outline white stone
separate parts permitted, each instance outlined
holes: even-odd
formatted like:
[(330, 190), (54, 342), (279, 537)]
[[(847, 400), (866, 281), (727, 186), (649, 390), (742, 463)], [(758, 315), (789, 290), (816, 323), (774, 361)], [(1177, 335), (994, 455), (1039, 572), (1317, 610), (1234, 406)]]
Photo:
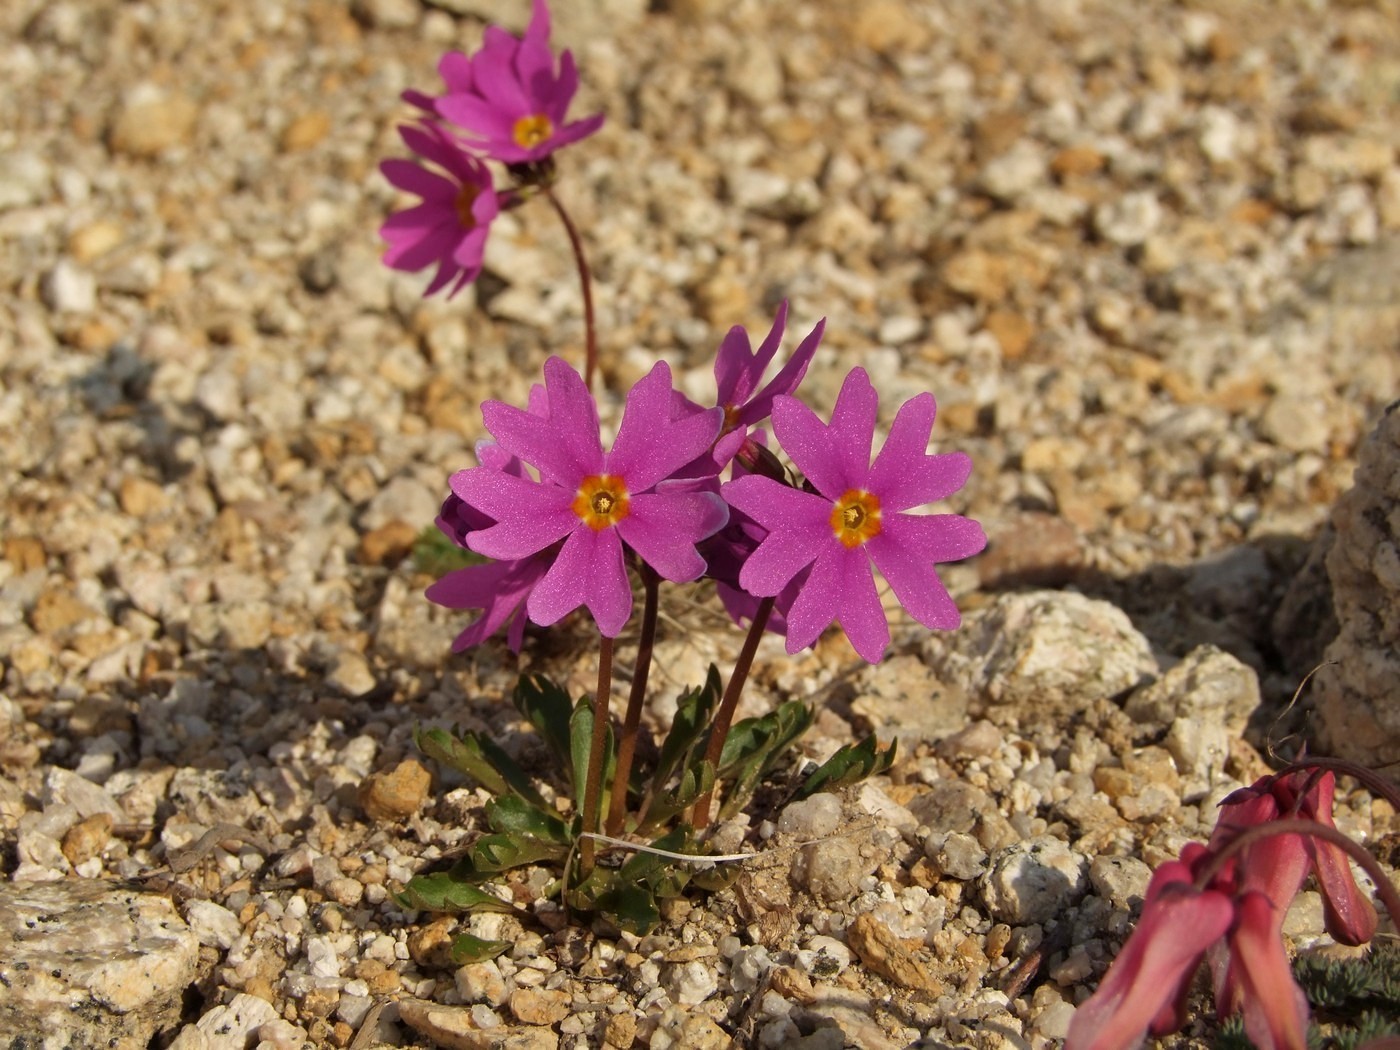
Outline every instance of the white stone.
[(95, 310), (97, 286), (95, 278), (88, 272), (70, 260), (64, 259), (59, 261), (45, 276), (41, 284), (41, 294), (46, 305), (56, 313), (88, 314)]

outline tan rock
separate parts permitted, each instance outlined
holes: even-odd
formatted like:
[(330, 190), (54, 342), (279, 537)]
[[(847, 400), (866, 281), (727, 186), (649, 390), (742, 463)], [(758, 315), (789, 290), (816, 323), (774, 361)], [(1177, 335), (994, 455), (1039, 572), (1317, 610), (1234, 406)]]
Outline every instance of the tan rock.
[(398, 1002), (400, 1019), (412, 1029), (446, 1050), (558, 1050), (559, 1036), (548, 1027), (515, 1026), (480, 1029), (475, 1025), (470, 1008), (438, 1005), (425, 1000), (405, 999)]
[(933, 974), (923, 960), (882, 922), (867, 912), (856, 918), (847, 931), (847, 942), (866, 968), (902, 987), (937, 994), (942, 993), (943, 985)]
[(518, 988), (509, 998), (510, 1009), (518, 1021), (532, 1025), (549, 1025), (561, 1021), (570, 1014), (571, 1006), (571, 996), (561, 989)]
[(67, 590), (56, 586), (51, 586), (41, 593), (30, 615), (30, 621), (34, 630), (42, 634), (58, 634), (86, 621), (97, 618), (100, 614)]
[(1034, 331), (1031, 321), (1023, 315), (1002, 311), (989, 312), (983, 326), (997, 341), (1005, 358), (1016, 359), (1024, 355), (1031, 342)]
[(419, 762), (410, 758), (403, 761), (391, 772), (373, 774), (364, 781), (359, 790), (359, 801), (367, 816), (374, 821), (390, 822), (406, 819), (419, 811), (426, 799), (431, 782), (431, 775)]
[(419, 530), (403, 520), (394, 520), (367, 533), (361, 539), (358, 551), (358, 559), (362, 564), (386, 566), (397, 564), (411, 552)]
[(64, 834), (61, 844), (63, 854), (74, 867), (94, 857), (99, 856), (109, 840), (114, 821), (111, 813), (101, 812), (77, 823)]
[(123, 512), (138, 518), (143, 518), (165, 509), (168, 504), (168, 500), (161, 486), (147, 479), (135, 476), (126, 476), (121, 482), (118, 495), (119, 503)]
[(199, 112), (195, 103), (187, 98), (142, 85), (130, 92), (109, 131), (108, 142), (114, 151), (140, 157), (152, 157), (189, 139)]
[(86, 263), (111, 251), (121, 243), (124, 237), (123, 227), (113, 221), (102, 219), (77, 228), (69, 237), (68, 246), (69, 253), (80, 263)]
[(311, 148), (323, 141), (331, 129), (331, 117), (326, 111), (316, 110), (298, 116), (283, 130), (280, 140), (281, 149), (285, 152), (295, 152)]

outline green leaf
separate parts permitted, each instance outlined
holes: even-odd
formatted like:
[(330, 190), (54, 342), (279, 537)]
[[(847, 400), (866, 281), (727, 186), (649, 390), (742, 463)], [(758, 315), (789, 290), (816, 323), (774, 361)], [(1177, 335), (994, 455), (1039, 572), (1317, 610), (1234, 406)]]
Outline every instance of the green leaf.
[(406, 909), (453, 913), (474, 911), (515, 912), (514, 906), (462, 879), (454, 866), (453, 871), (414, 876), (402, 892), (395, 895), (396, 902)]
[(872, 775), (882, 773), (890, 768), (896, 756), (897, 740), (882, 750), (877, 750), (877, 739), (872, 735), (857, 743), (843, 746), (805, 780), (793, 796), (794, 801), (804, 799), (820, 791), (832, 791), (861, 781)]
[(688, 768), (682, 773), (681, 780), (673, 790), (664, 792), (654, 800), (647, 812), (644, 826), (637, 829), (639, 833), (664, 825), (670, 819), (690, 806), (703, 794), (713, 787), (715, 779), (714, 767), (701, 759), (696, 767)]
[(441, 728), (419, 728), (414, 733), (415, 743), (425, 755), (467, 776), (493, 794), (505, 794), (508, 789), (505, 778), (487, 760), (476, 737), (470, 733), (460, 738)]
[(489, 559), (458, 546), (434, 525), (428, 525), (419, 533), (413, 544), (412, 553), (416, 567), (422, 573), (439, 578), (457, 569), (486, 563)]
[(514, 705), (541, 736), (559, 763), (567, 770), (570, 762), (570, 724), (573, 705), (566, 691), (543, 674), (527, 674), (519, 679), (512, 696)]
[(571, 841), (566, 823), (560, 817), (516, 796), (507, 795), (491, 801), (485, 806), (488, 823), (496, 831), (504, 834), (533, 837), (567, 847)]
[(613, 919), (622, 930), (640, 936), (650, 933), (660, 922), (660, 911), (654, 895), (650, 889), (643, 885), (618, 884), (614, 888), (604, 892), (594, 899), (592, 907)]
[(654, 790), (659, 791), (672, 776), (685, 758), (705, 736), (721, 694), (721, 683), (718, 669), (712, 664), (709, 669), (705, 683), (702, 687), (689, 689), (681, 697), (670, 729), (662, 745), (653, 778)]
[(460, 868), (462, 877), (473, 876), (478, 879), (490, 876), (506, 870), (543, 861), (562, 859), (567, 853), (567, 847), (525, 834), (502, 833), (482, 836), (469, 848), (465, 864), (460, 862), (454, 873)]
[(503, 796), (511, 791), (541, 808), (546, 804), (525, 772), (504, 750), (488, 738), (472, 732), (465, 732), (457, 736), (438, 728), (416, 730), (415, 741), (424, 754), (468, 776), (494, 795)]
[(454, 939), (451, 949), (451, 957), (454, 963), (461, 965), (488, 961), (495, 958), (511, 948), (514, 942), (490, 940), (477, 937), (469, 933), (462, 933)]
[[(587, 782), (588, 765), (594, 720), (590, 698), (584, 697), (579, 700), (570, 719), (570, 748), (572, 763), (574, 796), (581, 809)], [(600, 818), (604, 816), (608, 801), (608, 787), (615, 762), (615, 750), (612, 728), (609, 724), (605, 732), (604, 758), (602, 766), (602, 792)]]
[[(745, 720), (736, 725), (724, 749), (719, 773), (721, 777), (734, 779), (719, 813), (722, 820), (731, 817), (745, 804), (761, 779), (798, 737), (809, 728), (815, 717), (813, 711), (800, 701), (790, 701), (762, 718)], [(737, 744), (731, 750), (730, 743), (737, 738)], [(724, 760), (733, 753), (732, 761)]]

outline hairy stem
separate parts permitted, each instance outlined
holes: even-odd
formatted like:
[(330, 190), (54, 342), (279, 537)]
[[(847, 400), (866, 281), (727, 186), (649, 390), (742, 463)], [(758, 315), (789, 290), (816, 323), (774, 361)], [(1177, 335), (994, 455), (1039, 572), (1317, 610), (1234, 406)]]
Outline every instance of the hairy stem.
[(1195, 881), (1197, 889), (1204, 889), (1230, 859), (1253, 843), (1275, 835), (1294, 834), (1318, 838), (1338, 846), (1362, 868), (1375, 884), (1378, 896), (1395, 924), (1400, 927), (1400, 895), (1377, 861), (1366, 848), (1335, 828), (1310, 820), (1298, 818), (1283, 818), (1252, 826), (1238, 834), (1216, 852), (1203, 867)]
[(572, 248), (580, 280), (586, 332), (586, 349), (584, 377), (587, 388), (592, 391), (597, 362), (597, 340), (592, 288), (591, 271), (585, 256), (581, 239), (577, 229), (551, 186), (546, 183), (543, 191), (563, 223)]
[(634, 755), (642, 707), (645, 697), (653, 651), (658, 611), (659, 575), (643, 562), (640, 569), (645, 598), (636, 662), (624, 722), (618, 744), (617, 761), (611, 790), (610, 803), (605, 830), (608, 835), (617, 836), (622, 829), (626, 814), (626, 797)]
[[(600, 642), (597, 687), (593, 708), (593, 722), (583, 804), (583, 831), (594, 832), (598, 831), (598, 821), (609, 714), (613, 651), (613, 639), (603, 635)], [(585, 878), (593, 868), (595, 847), (593, 838), (584, 838), (580, 845), (580, 872)]]
[[(733, 671), (712, 722), (704, 760), (717, 770), (735, 711), (759, 644), (772, 611), (775, 599), (770, 596), (761, 599)], [(708, 826), (714, 790), (712, 786), (695, 804), (694, 826), (698, 832)]]

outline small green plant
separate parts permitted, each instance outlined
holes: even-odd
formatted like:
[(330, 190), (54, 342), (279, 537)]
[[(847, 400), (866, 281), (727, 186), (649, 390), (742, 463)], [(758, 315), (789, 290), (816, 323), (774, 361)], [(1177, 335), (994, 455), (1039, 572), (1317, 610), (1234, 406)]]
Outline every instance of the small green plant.
[(1296, 980), (1314, 1008), (1314, 1023), (1309, 1038), (1310, 1045), (1330, 1050), (1352, 1050), (1375, 1038), (1400, 1035), (1400, 947), (1387, 943), (1378, 945), (1366, 954), (1346, 959), (1328, 958), (1311, 955), (1299, 957), (1293, 967)]
[[(635, 763), (628, 783), (621, 829), (638, 842), (631, 857), (615, 868), (598, 863), (585, 873), (578, 862), (582, 842), (614, 840), (584, 832), (581, 811), (593, 729), (593, 705), (587, 696), (573, 702), (560, 686), (540, 675), (522, 676), (511, 699), (544, 742), (564, 776), (552, 788), (566, 806), (551, 805), (537, 783), (496, 743), (479, 733), (421, 729), (416, 740), (425, 754), (465, 775), (495, 796), (484, 808), (489, 828), (449, 870), (415, 877), (398, 897), (405, 907), (443, 912), (516, 910), (486, 887), (512, 869), (533, 865), (549, 865), (558, 875), (545, 891), (573, 910), (608, 915), (622, 930), (645, 934), (660, 921), (660, 901), (679, 895), (689, 884), (713, 890), (728, 881), (725, 869), (708, 860), (688, 815), (700, 798), (723, 786), (720, 820), (735, 815), (813, 721), (812, 709), (798, 700), (784, 703), (771, 713), (733, 724), (716, 765), (705, 758), (721, 694), (720, 676), (713, 666), (704, 685), (682, 695), (672, 726), (652, 758)], [(795, 801), (816, 792), (834, 790), (890, 768), (896, 746), (880, 749), (870, 737), (842, 748), (806, 778), (791, 796)], [(509, 946), (465, 935), (454, 946), (454, 957), (465, 962), (497, 954)], [(608, 726), (604, 756), (604, 781), (616, 773), (616, 733)], [(605, 799), (603, 817), (612, 826), (619, 824)]]

